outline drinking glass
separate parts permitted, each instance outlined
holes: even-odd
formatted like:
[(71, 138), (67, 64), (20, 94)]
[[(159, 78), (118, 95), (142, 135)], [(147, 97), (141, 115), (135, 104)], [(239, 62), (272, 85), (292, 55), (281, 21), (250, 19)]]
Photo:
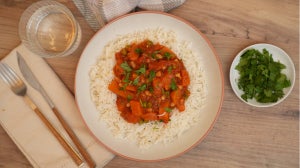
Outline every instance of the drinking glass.
[(77, 49), (80, 43), (81, 39), (81, 29), (78, 23), (71, 12), (67, 7), (60, 3), (55, 1), (49, 0), (42, 0), (34, 3), (25, 10), (22, 15), (20, 19), (19, 26), (19, 35), (23, 44), (30, 50), (35, 53), (42, 57), (57, 57), (70, 55), (72, 53)]

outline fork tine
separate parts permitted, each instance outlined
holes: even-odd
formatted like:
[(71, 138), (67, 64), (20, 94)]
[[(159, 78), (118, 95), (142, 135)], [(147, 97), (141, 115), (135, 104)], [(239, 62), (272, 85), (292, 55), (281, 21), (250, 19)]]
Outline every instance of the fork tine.
[(1, 63), (0, 61), (0, 76), (7, 84), (11, 85), (9, 78), (7, 76), (6, 70), (4, 68), (4, 63)]
[(21, 82), (21, 78), (14, 72), (16, 71), (14, 71), (6, 64), (4, 64), (4, 67), (7, 71), (7, 73), (9, 77), (14, 84), (19, 84)]
[(2, 78), (10, 85), (20, 85), (22, 83), (21, 79), (7, 64), (3, 63), (1, 63), (0, 66), (0, 73), (2, 74)]

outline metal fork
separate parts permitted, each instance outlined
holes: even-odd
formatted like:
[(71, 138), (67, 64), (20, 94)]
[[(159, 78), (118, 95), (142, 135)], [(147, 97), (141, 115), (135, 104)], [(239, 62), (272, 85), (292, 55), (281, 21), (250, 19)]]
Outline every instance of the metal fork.
[(46, 117), (39, 109), (32, 100), (26, 93), (27, 92), (27, 88), (25, 84), (21, 78), (15, 73), (13, 69), (10, 68), (7, 64), (3, 63), (0, 62), (0, 77), (9, 85), (11, 90), (16, 94), (23, 97), (25, 101), (39, 117), (47, 127), (57, 139), (64, 148), (69, 154), (77, 165), (79, 166), (84, 163), (83, 162), (79, 155), (66, 140), (57, 130)]

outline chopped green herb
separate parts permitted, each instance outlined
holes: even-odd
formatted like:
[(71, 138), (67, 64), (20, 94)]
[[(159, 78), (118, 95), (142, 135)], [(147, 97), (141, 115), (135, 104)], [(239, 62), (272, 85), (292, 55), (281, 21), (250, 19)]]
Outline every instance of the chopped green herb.
[(168, 107), (167, 107), (163, 109), (165, 110), (165, 111), (169, 113), (173, 110), (172, 109)]
[(146, 70), (146, 67), (144, 63), (141, 67), (141, 69), (140, 67), (137, 71), (136, 69), (136, 74), (137, 72), (140, 76), (140, 74), (145, 74)]
[(147, 42), (147, 48), (153, 46), (153, 42), (149, 40)]
[(133, 100), (131, 99), (134, 98), (130, 95), (127, 95), (127, 101)]
[(154, 91), (153, 87), (151, 86), (149, 86), (148, 89), (150, 93), (153, 93)]
[(177, 88), (176, 82), (174, 78), (172, 78), (171, 81), (170, 87), (172, 90), (176, 90)]
[(149, 74), (149, 78), (148, 79), (150, 83), (154, 78), (155, 78), (156, 74), (154, 70), (150, 70)]
[(134, 79), (132, 84), (136, 86), (137, 84), (138, 86), (139, 81), (139, 77), (138, 77)]
[(128, 85), (128, 83), (125, 83), (121, 88), (120, 86), (120, 90), (125, 90)]
[(147, 102), (143, 102), (141, 99), (139, 100), (142, 107), (145, 108), (147, 107)]
[(165, 89), (162, 88), (162, 94), (167, 97), (171, 96), (170, 95), (170, 92), (165, 90)]
[(142, 83), (142, 85), (138, 87), (138, 91), (140, 92), (146, 90), (147, 86), (148, 85), (144, 83), (143, 85)]
[(140, 55), (142, 53), (142, 49), (140, 48), (136, 48), (135, 50), (135, 54), (136, 53)]
[(169, 65), (167, 69), (168, 73), (171, 73), (173, 69), (173, 68), (172, 64), (170, 67)]
[(163, 56), (169, 60), (172, 56), (171, 53), (167, 52), (165, 52)]
[(151, 55), (152, 58), (154, 59), (158, 59), (157, 54), (160, 52), (158, 51), (154, 51)]
[(126, 72), (125, 74), (125, 78), (123, 80), (125, 83), (129, 83), (130, 82), (129, 77), (130, 77), (130, 73)]
[(235, 69), (239, 71), (240, 77), (238, 80), (238, 87), (245, 92), (240, 96), (246, 101), (249, 99), (255, 98), (257, 101), (262, 103), (277, 102), (279, 98), (283, 97), (284, 95), (283, 89), (292, 85), (290, 81), (285, 74), (281, 73), (281, 69), (285, 69), (285, 65), (279, 62), (274, 62), (272, 55), (265, 49), (261, 52), (255, 49), (250, 49), (245, 52), (241, 57), (239, 62)]
[(125, 71), (127, 72), (131, 72), (132, 70), (130, 66), (129, 66), (127, 62), (122, 62), (124, 63), (120, 64), (121, 68)]

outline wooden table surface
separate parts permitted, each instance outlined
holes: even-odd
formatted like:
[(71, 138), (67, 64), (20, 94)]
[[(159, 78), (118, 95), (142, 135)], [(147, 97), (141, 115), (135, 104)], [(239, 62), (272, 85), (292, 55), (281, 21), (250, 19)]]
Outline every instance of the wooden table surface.
[[(119, 157), (115, 157), (111, 162), (107, 164), (106, 168), (155, 168), (159, 167), (166, 168), (186, 167), (190, 168), (199, 167), (248, 167), (277, 167), (288, 168), (299, 167), (299, 40), (299, 1), (295, 0), (222, 0), (187, 0), (183, 5), (169, 12), (190, 22), (206, 35), (211, 42), (222, 62), (225, 82), (225, 90), (224, 101), (220, 115), (214, 127), (203, 142), (185, 154), (176, 158), (160, 162), (148, 163), (136, 162)], [(257, 43), (268, 43), (273, 44), (283, 49), (289, 54), (295, 65), (297, 75), (295, 85), (292, 92), (285, 101), (273, 107), (265, 108), (258, 108), (247, 105), (239, 100), (231, 88), (229, 80), (229, 71), (232, 60), (239, 51), (245, 47)], [(0, 59), (4, 57), (13, 49), (21, 43), (18, 35), (18, 22), (22, 12), (35, 0), (0, 0)], [(83, 31), (83, 37), (81, 45), (77, 51), (70, 56), (62, 58), (47, 59), (47, 61), (62, 80), (73, 93), (74, 89), (74, 81), (76, 66), (82, 51), (88, 41), (94, 34), (74, 5), (70, 0), (59, 0), (70, 8), (78, 20)], [(31, 165), (0, 126), (0, 167), (31, 167)]]

